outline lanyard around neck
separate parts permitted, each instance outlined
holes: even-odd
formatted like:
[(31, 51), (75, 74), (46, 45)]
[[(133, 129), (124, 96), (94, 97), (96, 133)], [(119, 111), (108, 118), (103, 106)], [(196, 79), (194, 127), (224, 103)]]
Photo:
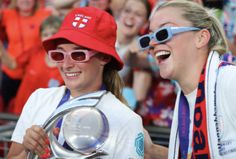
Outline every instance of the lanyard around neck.
[(62, 98), (57, 107), (57, 108), (69, 100), (70, 96), (70, 90), (66, 88), (65, 92)]

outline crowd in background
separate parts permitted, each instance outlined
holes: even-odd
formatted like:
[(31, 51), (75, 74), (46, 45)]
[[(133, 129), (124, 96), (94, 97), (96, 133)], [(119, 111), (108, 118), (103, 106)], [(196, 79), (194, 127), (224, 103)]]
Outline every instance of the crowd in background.
[[(119, 72), (125, 84), (123, 93), (131, 108), (136, 112), (142, 116), (144, 125), (152, 125), (170, 127), (172, 119), (177, 89), (175, 81), (163, 79), (159, 76), (159, 70), (153, 58), (139, 49), (137, 42), (139, 36), (148, 32), (149, 19), (152, 9), (157, 5), (164, 2), (164, 0), (2, 0), (0, 6), (0, 57), (1, 61), (0, 92), (0, 111), (19, 115), (26, 101), (32, 92), (38, 88), (54, 87), (63, 85), (62, 79), (54, 65), (47, 57), (45, 52), (42, 47), (41, 41), (45, 38), (50, 37), (59, 28), (60, 22), (68, 11), (76, 7), (93, 6), (106, 11), (113, 15), (117, 22), (118, 27), (116, 49), (121, 58), (126, 64), (124, 68)], [(192, 0), (209, 8), (215, 8), (215, 13), (221, 22), (227, 36), (230, 48), (230, 52), (224, 54), (223, 59), (231, 62), (235, 62), (236, 48), (236, 0)]]

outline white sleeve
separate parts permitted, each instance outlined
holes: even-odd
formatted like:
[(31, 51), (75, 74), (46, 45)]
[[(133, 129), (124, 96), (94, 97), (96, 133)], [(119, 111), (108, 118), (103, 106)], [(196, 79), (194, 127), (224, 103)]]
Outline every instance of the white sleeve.
[(33, 119), (32, 112), (32, 106), (37, 97), (37, 93), (33, 92), (31, 95), (24, 106), (23, 110), (18, 120), (15, 128), (13, 132), (11, 140), (18, 143), (22, 143), (23, 142), (23, 138), (25, 134), (26, 129), (30, 127), (31, 127)]
[(223, 108), (228, 110), (227, 111), (227, 112), (229, 116), (232, 120), (233, 123), (236, 124), (236, 114), (235, 116), (236, 108), (236, 66), (224, 66), (227, 67), (224, 72), (222, 71), (223, 72), (221, 78), (221, 83), (223, 90), (220, 91), (223, 91), (223, 98), (225, 106), (228, 106)]
[(135, 115), (136, 116), (132, 116), (129, 120), (123, 127), (119, 133), (118, 136), (115, 148), (113, 159), (143, 159), (144, 157), (144, 136), (142, 122), (141, 118), (139, 116)]
[(48, 118), (55, 110), (64, 93), (65, 88), (64, 86), (62, 87), (44, 88), (40, 88), (34, 91), (29, 98), (25, 104), (12, 136), (11, 140), (17, 142), (17, 143), (21, 143), (23, 142), (23, 138), (25, 134), (26, 129), (32, 126), (33, 125), (43, 125)]

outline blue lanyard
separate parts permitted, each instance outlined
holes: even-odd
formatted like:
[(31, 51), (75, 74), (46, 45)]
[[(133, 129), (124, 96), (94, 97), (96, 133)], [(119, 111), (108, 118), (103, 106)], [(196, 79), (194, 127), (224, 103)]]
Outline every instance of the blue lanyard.
[[(69, 100), (70, 96), (70, 90), (68, 89), (66, 89), (65, 93), (58, 105), (57, 108), (59, 107)], [(60, 128), (62, 123), (62, 119), (60, 120), (59, 120), (56, 127)]]
[[(69, 100), (70, 96), (70, 91), (67, 87), (65, 93), (63, 96), (57, 107), (58, 108), (59, 107)], [(63, 118), (61, 118), (57, 123), (56, 127), (60, 129), (62, 124)], [(66, 142), (64, 142), (63, 147), (68, 148), (66, 149), (72, 150)], [(55, 137), (58, 139), (59, 136)]]
[(65, 93), (58, 105), (57, 108), (63, 104), (67, 101), (69, 100), (70, 96), (70, 90), (68, 89), (66, 89)]
[(189, 105), (187, 100), (182, 91), (181, 92), (179, 104), (178, 118), (178, 122), (179, 136), (180, 142), (180, 146), (181, 158), (183, 159), (187, 159), (188, 152), (189, 140), (189, 136), (190, 118)]
[[(57, 108), (59, 107), (69, 100), (70, 96), (70, 91), (67, 87), (64, 95), (58, 105)], [(103, 83), (102, 86), (101, 85), (100, 90), (106, 90), (106, 87)]]

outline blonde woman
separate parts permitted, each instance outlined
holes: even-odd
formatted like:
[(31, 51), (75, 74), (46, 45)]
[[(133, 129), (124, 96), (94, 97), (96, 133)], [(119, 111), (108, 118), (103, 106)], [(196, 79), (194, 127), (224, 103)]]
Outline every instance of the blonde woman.
[[(205, 158), (230, 159), (236, 157), (236, 123), (235, 107), (236, 101), (236, 93), (234, 93), (236, 89), (236, 67), (232, 64), (220, 61), (220, 56), (226, 52), (228, 48), (226, 39), (222, 27), (212, 12), (193, 2), (183, 1), (170, 1), (159, 6), (155, 11), (150, 23), (150, 33), (141, 37), (139, 42), (142, 49), (148, 49), (155, 59), (160, 69), (160, 75), (164, 78), (176, 80), (180, 88), (176, 102), (171, 130), (168, 159), (176, 159), (180, 157), (184, 159), (189, 158)], [(148, 151), (149, 155), (153, 158), (158, 158), (156, 147), (151, 144), (152, 150)]]

